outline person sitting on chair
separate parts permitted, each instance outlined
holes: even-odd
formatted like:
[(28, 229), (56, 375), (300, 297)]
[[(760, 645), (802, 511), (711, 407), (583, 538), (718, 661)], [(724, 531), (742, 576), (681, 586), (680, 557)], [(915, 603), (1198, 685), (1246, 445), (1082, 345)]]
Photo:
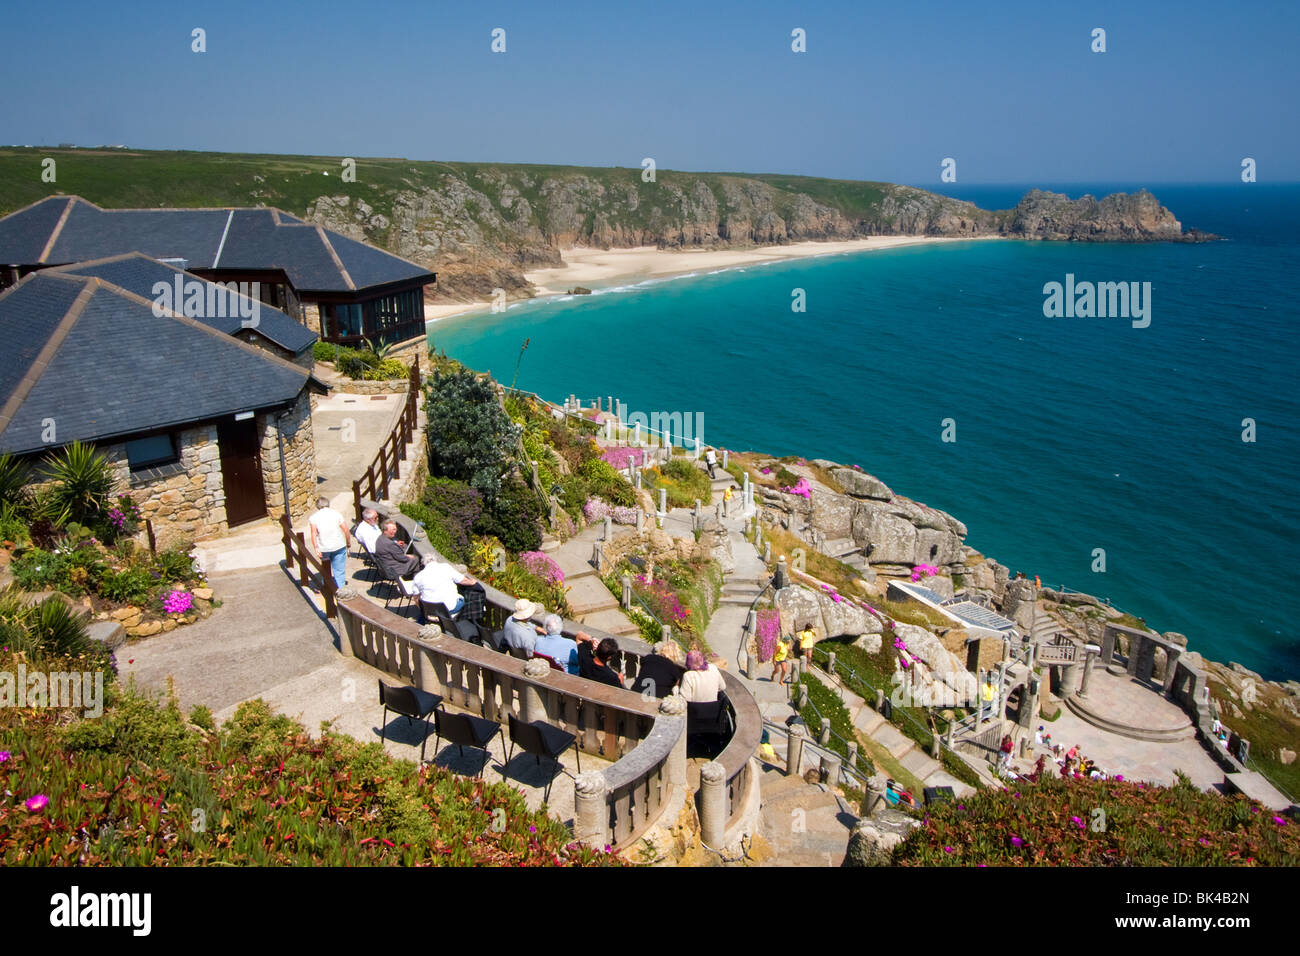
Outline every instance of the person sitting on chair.
[(464, 607), (464, 599), (457, 589), (457, 585), (471, 585), (475, 583), (475, 579), (458, 571), (449, 564), (439, 561), (435, 555), (430, 554), (423, 557), (423, 568), (415, 575), (413, 582), (419, 589), (419, 599), (421, 603), (421, 621), (427, 623), (422, 606), (425, 602), (442, 604), (453, 618)]
[(413, 574), (420, 566), (420, 559), (418, 555), (407, 555), (405, 545), (396, 539), (397, 525), (396, 521), (390, 518), (383, 522), (382, 529), (383, 534), (378, 540), (374, 556), (377, 563), (384, 574), (393, 579), (406, 578)]
[(674, 690), (684, 674), (682, 647), (675, 641), (669, 640), (659, 642), (653, 645), (653, 653), (642, 657), (638, 675), (631, 689), (642, 694), (648, 693), (659, 699), (669, 696)]
[(619, 649), (616, 640), (612, 638), (603, 638), (598, 645), (594, 643), (593, 638), (584, 632), (577, 632), (576, 637), (578, 645), (580, 676), (616, 687), (623, 687), (623, 677), (609, 665), (618, 657)]
[(373, 555), (382, 532), (379, 526), (379, 515), (374, 509), (368, 508), (362, 512), (362, 520), (356, 527), (354, 533), (356, 537), (362, 544), (366, 552)]
[(725, 682), (717, 666), (707, 661), (700, 650), (691, 650), (686, 657), (686, 670), (681, 680), (681, 696), (689, 702), (700, 703), (711, 703), (716, 701), (725, 688)]
[(563, 622), (558, 614), (550, 613), (544, 617), (544, 633), (536, 639), (533, 653), (545, 655), (564, 667), (567, 673), (577, 675), (579, 671), (577, 644), (575, 640), (565, 637), (562, 633)]
[(503, 635), (505, 643), (508, 647), (522, 652), (529, 656), (534, 653), (538, 634), (546, 631), (531, 623), (530, 619), (542, 608), (528, 600), (522, 598), (516, 601), (514, 614), (506, 622)]

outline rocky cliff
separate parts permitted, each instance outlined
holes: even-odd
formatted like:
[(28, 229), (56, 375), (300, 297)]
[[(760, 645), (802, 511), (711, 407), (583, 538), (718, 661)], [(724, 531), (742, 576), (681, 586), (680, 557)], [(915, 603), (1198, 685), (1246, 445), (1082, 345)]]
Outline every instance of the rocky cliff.
[(1148, 192), (1072, 199), (1060, 194), (1032, 190), (1013, 210), (993, 211), (916, 188), (884, 183), (830, 181), (810, 178), (659, 172), (655, 182), (643, 182), (639, 170), (445, 164), (420, 164), (437, 170), (412, 167), (400, 185), (371, 186), (368, 195), (341, 193), (318, 196), (304, 211), (310, 219), (355, 238), (363, 239), (432, 268), (439, 273), (438, 296), (455, 300), (481, 299), (500, 287), (513, 296), (530, 294), (524, 270), (561, 264), (560, 249), (577, 245), (600, 247), (720, 248), (885, 235), (983, 236), (1082, 241), (1188, 241), (1210, 237), (1184, 230), (1178, 220)]

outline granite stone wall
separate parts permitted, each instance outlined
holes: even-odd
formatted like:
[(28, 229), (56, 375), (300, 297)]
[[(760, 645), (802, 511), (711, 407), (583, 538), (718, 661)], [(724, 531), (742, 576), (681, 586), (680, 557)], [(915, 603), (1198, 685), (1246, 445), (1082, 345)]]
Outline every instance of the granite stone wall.
[(159, 546), (164, 547), (222, 533), (227, 531), (225, 501), (216, 424), (207, 424), (181, 431), (177, 437), (180, 454), (179, 463), (141, 470), (134, 475), (130, 472), (125, 444), (100, 445), (100, 449), (112, 464), (114, 473), (114, 496), (129, 494), (140, 509), (142, 519), (151, 519)]
[(279, 443), (277, 437), (277, 418), (283, 435), (289, 487), (290, 513), (295, 518), (308, 514), (314, 510), (317, 482), (309, 391), (304, 388), (293, 405), (281, 415), (273, 414), (259, 414), (256, 419), (261, 436), (261, 457), (265, 498), (271, 519), (277, 519), (283, 508)]

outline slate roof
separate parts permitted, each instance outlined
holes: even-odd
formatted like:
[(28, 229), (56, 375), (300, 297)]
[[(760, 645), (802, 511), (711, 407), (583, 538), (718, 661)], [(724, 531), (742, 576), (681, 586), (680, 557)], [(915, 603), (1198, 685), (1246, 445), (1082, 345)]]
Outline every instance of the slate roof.
[(0, 295), (0, 337), (11, 350), (0, 367), (0, 450), (24, 455), (52, 447), (41, 439), (46, 418), (55, 420), (55, 446), (75, 441), (104, 441), (142, 432), (174, 428), (292, 402), (306, 386), (324, 390), (309, 371), (193, 319), (173, 314), (153, 315), (153, 301), (95, 276), (41, 270)]
[(404, 280), (434, 281), (435, 274), (404, 259), (271, 208), (169, 209), (103, 209), (77, 196), (57, 196), (46, 199), (0, 219), (0, 265), (59, 265), (114, 256), (134, 251), (159, 259), (185, 259), (185, 269), (282, 270), (298, 292), (352, 292)]
[[(56, 272), (69, 275), (94, 276), (151, 301), (155, 298), (154, 289), (156, 283), (162, 282), (173, 288), (176, 276), (181, 275), (183, 282), (200, 282), (205, 288), (213, 284), (171, 266), (138, 253), (56, 268)], [(319, 337), (290, 316), (264, 303), (259, 303), (255, 331), (273, 343), (296, 355), (311, 347)], [(241, 329), (242, 318), (236, 314), (224, 316), (197, 316), (198, 320), (227, 335), (232, 335)], [(223, 305), (226, 312), (233, 312), (228, 299)], [(245, 313), (252, 311), (246, 306)]]

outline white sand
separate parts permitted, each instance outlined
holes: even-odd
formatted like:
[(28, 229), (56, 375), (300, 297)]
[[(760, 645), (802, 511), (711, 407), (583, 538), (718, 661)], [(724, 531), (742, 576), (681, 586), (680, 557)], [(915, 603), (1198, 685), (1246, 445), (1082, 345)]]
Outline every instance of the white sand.
[[(539, 297), (564, 294), (575, 286), (589, 287), (615, 284), (620, 280), (637, 280), (707, 272), (799, 258), (861, 252), (912, 245), (970, 241), (962, 238), (918, 236), (883, 236), (839, 241), (809, 241), (777, 246), (737, 249), (668, 251), (651, 246), (608, 250), (580, 247), (561, 250), (564, 266), (526, 272), (525, 276), (536, 288)], [(485, 304), (425, 304), (426, 321), (434, 321), (452, 315), (483, 311)]]

